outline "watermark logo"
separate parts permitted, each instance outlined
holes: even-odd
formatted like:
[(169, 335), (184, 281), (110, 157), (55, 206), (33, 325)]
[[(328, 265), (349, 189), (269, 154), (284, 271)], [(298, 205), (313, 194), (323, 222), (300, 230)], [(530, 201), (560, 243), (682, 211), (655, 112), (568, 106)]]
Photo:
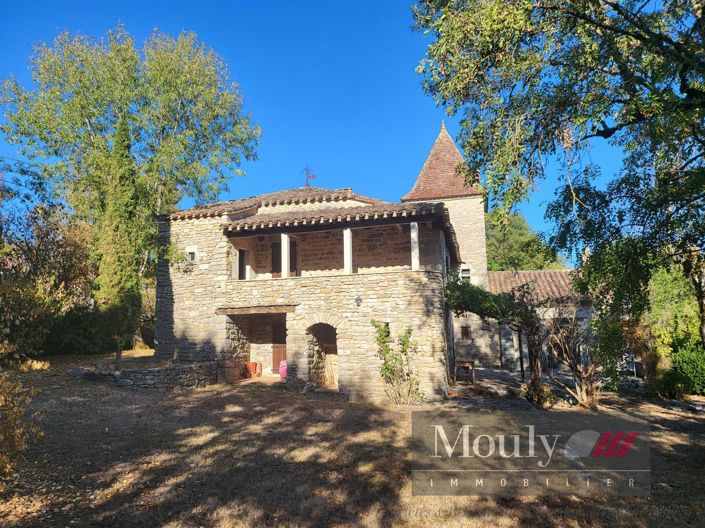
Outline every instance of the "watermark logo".
[(591, 494), (600, 492), (625, 495), (648, 495), (650, 488), (650, 442), (648, 426), (641, 421), (571, 412), (515, 412), (499, 411), (491, 413), (467, 412), (439, 412), (425, 411), (412, 413), (412, 488), (414, 495), (527, 495), (543, 493)]

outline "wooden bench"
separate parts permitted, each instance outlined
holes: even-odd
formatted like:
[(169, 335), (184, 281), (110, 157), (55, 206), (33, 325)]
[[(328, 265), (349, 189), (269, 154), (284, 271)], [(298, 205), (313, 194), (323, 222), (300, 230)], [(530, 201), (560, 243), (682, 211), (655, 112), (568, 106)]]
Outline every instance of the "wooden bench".
[(457, 360), (455, 366), (455, 376), (457, 380), (457, 372), (459, 368), (467, 368), (469, 372), (472, 385), (473, 383), (474, 385), (476, 380), (475, 375), (475, 360)]

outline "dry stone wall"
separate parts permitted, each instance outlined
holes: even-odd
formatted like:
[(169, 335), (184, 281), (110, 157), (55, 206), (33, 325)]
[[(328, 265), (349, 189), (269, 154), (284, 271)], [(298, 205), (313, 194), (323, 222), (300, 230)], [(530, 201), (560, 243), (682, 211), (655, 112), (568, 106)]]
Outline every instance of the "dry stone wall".
[(83, 378), (89, 380), (115, 383), (117, 386), (138, 389), (164, 389), (202, 387), (217, 382), (217, 361), (183, 364), (176, 364), (168, 366), (138, 369), (131, 369), (113, 372), (107, 371), (86, 371), (81, 373)]

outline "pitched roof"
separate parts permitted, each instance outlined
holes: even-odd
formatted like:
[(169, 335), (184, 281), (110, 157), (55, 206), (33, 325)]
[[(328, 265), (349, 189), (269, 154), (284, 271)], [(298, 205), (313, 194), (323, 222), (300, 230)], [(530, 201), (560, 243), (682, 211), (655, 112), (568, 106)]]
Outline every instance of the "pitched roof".
[(214, 217), (228, 213), (248, 212), (255, 208), (263, 206), (321, 202), (321, 203), (345, 200), (353, 200), (373, 205), (387, 203), (381, 200), (357, 194), (351, 188), (331, 189), (326, 189), (315, 187), (301, 187), (297, 188), (279, 191), (236, 200), (209, 204), (178, 212), (168, 215), (168, 219), (173, 220), (191, 218)]
[(462, 176), (458, 172), (458, 166), (464, 163), (463, 157), (447, 131), (443, 123), (441, 129), (417, 179), (411, 190), (402, 198), (402, 202), (428, 200), (477, 195), (481, 194), (481, 190), (476, 186), (467, 186)]
[(522, 286), (527, 284), (532, 288), (534, 300), (538, 302), (551, 301), (555, 302), (578, 301), (579, 295), (572, 289), (572, 281), (574, 270), (570, 269), (554, 270), (508, 271), (488, 271), (489, 290), (493, 293), (508, 293)]

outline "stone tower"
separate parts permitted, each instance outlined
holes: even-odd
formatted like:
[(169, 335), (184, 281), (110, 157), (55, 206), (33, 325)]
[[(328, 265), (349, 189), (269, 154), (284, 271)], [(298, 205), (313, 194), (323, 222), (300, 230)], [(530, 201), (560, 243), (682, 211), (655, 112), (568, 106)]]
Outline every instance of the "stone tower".
[(402, 202), (442, 202), (447, 209), (457, 237), (462, 263), (460, 267), (461, 275), (469, 277), (473, 284), (487, 286), (487, 265), (485, 231), (485, 210), (483, 192), (475, 185), (468, 186), (457, 170), (464, 161), (462, 155), (442, 123), (441, 129), (425, 162), (411, 190), (402, 198)]

